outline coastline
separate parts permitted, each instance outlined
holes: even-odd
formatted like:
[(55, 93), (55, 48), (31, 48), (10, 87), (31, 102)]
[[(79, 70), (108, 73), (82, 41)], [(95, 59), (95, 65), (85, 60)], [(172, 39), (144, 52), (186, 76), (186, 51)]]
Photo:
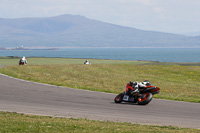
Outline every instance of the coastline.
[(32, 48), (34, 49), (30, 48), (27, 47), (27, 48), (18, 47), (16, 48), (0, 48), (0, 50), (61, 50), (58, 48)]
[(45, 47), (41, 46), (42, 47), (7, 47), (9, 48), (4, 47), (0, 47), (0, 50), (56, 50), (72, 48), (81, 48), (79, 49), (92, 48), (90, 49), (95, 48), (109, 48), (107, 49), (112, 48), (139, 48), (143, 49), (144, 48), (144, 49), (148, 48), (163, 49), (167, 48), (171, 49), (175, 48), (176, 49), (187, 49), (187, 48), (191, 49), (196, 48), (194, 49), (198, 48), (196, 49), (200, 48), (200, 47)]
[(9, 50), (0, 50), (0, 56), (4, 57), (9, 56), (14, 56), (23, 57), (21, 56), (30, 57), (52, 57), (73, 58), (94, 59), (101, 59), (122, 60), (136, 60), (134, 61), (141, 60), (149, 61), (170, 62), (188, 62), (199, 63), (200, 61), (199, 56), (200, 58), (200, 48), (138, 48), (134, 48), (120, 47), (122, 48), (114, 47), (116, 48), (108, 47), (98, 47), (100, 48), (92, 47), (87, 48), (85, 47), (59, 47), (59, 49), (53, 48), (43, 48), (45, 47), (37, 48), (39, 47), (35, 48), (29, 48), (31, 49), (26, 48), (14, 50), (15, 49)]

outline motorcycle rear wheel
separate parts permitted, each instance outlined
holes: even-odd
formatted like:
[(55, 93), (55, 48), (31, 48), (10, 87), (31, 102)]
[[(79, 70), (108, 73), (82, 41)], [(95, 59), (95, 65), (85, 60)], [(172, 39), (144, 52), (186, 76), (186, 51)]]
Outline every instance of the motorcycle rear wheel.
[(121, 103), (123, 100), (124, 94), (121, 93), (117, 95), (114, 100), (115, 103)]
[(152, 99), (153, 97), (151, 93), (144, 93), (146, 94), (141, 94), (143, 95), (139, 98), (138, 99), (138, 103), (137, 101), (138, 105), (145, 105), (149, 103)]

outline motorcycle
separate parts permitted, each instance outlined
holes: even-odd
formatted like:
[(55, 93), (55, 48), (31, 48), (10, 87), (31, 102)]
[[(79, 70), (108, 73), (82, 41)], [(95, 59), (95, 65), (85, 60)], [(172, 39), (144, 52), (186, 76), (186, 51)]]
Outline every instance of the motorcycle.
[(160, 88), (155, 86), (152, 84), (148, 83), (147, 85), (142, 86), (138, 85), (138, 90), (136, 92), (132, 93), (128, 94), (130, 95), (125, 95), (128, 93), (125, 91), (117, 95), (114, 100), (115, 103), (128, 102), (135, 103), (139, 105), (145, 105), (149, 103), (152, 99), (154, 94), (158, 94), (160, 90)]
[(19, 64), (20, 65), (26, 65), (27, 63), (27, 61), (25, 60), (20, 59)]
[(84, 63), (84, 64), (89, 65), (90, 63), (87, 59)]

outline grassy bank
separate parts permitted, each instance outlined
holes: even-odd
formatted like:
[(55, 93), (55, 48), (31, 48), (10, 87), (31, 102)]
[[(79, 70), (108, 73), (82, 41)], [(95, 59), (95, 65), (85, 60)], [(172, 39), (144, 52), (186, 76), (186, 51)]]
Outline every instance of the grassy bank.
[[(19, 78), (33, 81), (61, 86), (83, 89), (98, 91), (115, 93), (119, 93), (123, 91), (126, 83), (130, 81), (142, 81), (148, 79), (155, 85), (161, 87), (161, 93), (153, 97), (157, 98), (174, 100), (200, 103), (200, 82), (200, 66), (194, 66), (190, 64), (164, 63), (155, 62), (135, 61), (127, 61), (105, 60), (90, 60), (92, 63), (92, 65), (83, 65), (84, 59), (75, 59), (53, 58), (29, 58), (29, 65), (23, 66), (13, 65), (9, 65), (3, 68), (0, 68), (0, 72), (4, 74)], [(40, 61), (42, 65), (37, 65)]]
[(140, 132), (140, 133), (144, 132), (161, 133), (173, 133), (180, 132), (178, 133), (197, 132), (195, 133), (200, 132), (200, 130), (196, 129), (191, 129), (181, 128), (170, 126), (161, 126), (143, 125), (126, 123), (108, 122), (95, 121), (83, 119), (73, 119), (49, 117), (45, 116), (25, 115), (21, 114), (4, 112), (0, 112), (0, 132), (4, 133), (5, 132), (35, 132), (52, 133), (50, 132), (57, 133), (67, 132), (80, 133), (95, 133), (93, 132), (100, 133), (114, 133), (112, 132), (119, 133), (136, 133)]
[[(54, 65), (58, 64), (56, 65), (73, 64), (83, 64), (86, 59), (81, 59), (65, 58), (49, 58), (31, 57), (33, 58), (28, 58), (28, 64), (31, 65)], [(121, 61), (117, 60), (110, 60), (94, 59), (90, 59), (89, 61), (93, 63), (91, 64), (123, 64), (121, 63), (126, 64), (135, 64), (152, 63), (149, 61), (133, 61), (119, 60)], [(18, 65), (18, 63), (20, 59), (19, 57), (0, 57), (0, 65), (7, 65), (5, 66), (12, 65)]]

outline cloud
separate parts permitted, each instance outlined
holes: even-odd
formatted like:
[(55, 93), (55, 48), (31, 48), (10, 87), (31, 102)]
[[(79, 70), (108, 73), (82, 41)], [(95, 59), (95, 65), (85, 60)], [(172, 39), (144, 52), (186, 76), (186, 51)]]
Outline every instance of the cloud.
[(145, 5), (151, 5), (151, 0), (137, 0), (137, 2), (139, 2)]

